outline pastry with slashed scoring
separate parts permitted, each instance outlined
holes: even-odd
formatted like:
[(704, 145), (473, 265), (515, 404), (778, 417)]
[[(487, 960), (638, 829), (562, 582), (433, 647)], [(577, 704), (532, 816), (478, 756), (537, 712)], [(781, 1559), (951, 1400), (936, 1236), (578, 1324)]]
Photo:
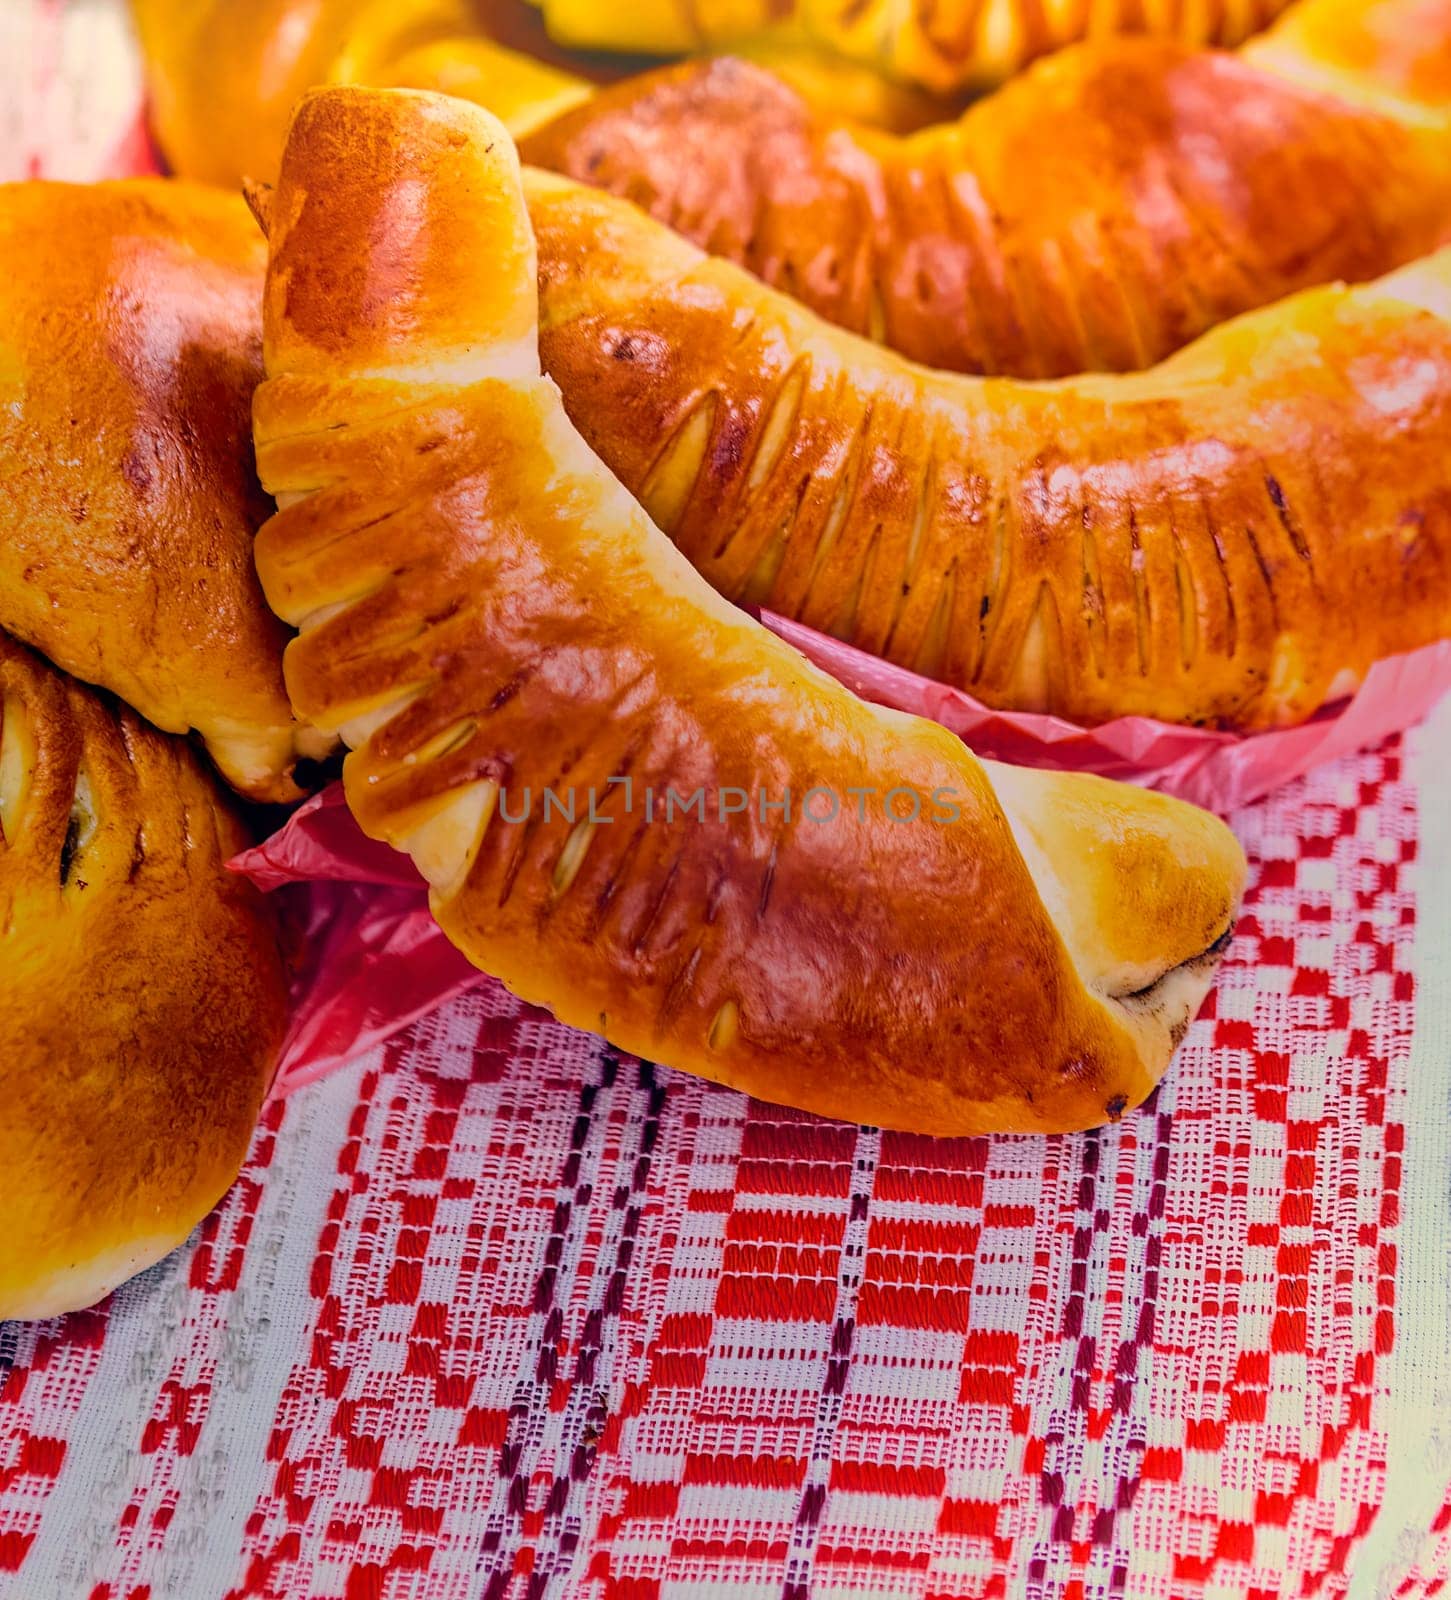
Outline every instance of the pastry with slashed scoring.
[(874, 66), (889, 76), (941, 90), (983, 84), (1010, 74), (1029, 60), (1080, 39), (1121, 33), (1148, 33), (1198, 43), (1232, 44), (1264, 25), (1283, 9), (1288, 0), (1213, 0), (1190, 6), (1179, 0), (922, 0), (909, 6), (886, 0), (634, 0), (622, 5), (603, 0), (537, 0), (551, 36), (565, 46), (677, 54), (719, 47), (744, 39), (805, 40)]
[(1318, 288), (1221, 326), (1150, 371), (1035, 383), (933, 372), (834, 327), (729, 263), (703, 254), (623, 200), (532, 171), (525, 178), (540, 260), (542, 359), (583, 436), (713, 585), (730, 599), (759, 604), (1003, 708), (1052, 712), (1087, 723), (1136, 713), (1178, 723), (1253, 729), (1300, 722), (1354, 689), (1374, 662), (1451, 635), (1451, 249), (1367, 285)]
[(223, 865), (247, 841), (216, 784), (184, 742), (156, 732), (130, 710), (53, 670), (31, 652), (0, 633), (0, 1087), (5, 1107), (0, 1134), (0, 1319), (51, 1316), (90, 1304), (176, 1247), (228, 1188), (240, 1168), (282, 1041), (286, 1000), (285, 976), (271, 914), (257, 892)]
[[(275, 174), (287, 110), (313, 83), (362, 81), (441, 90), (482, 103), (515, 132), (525, 160), (624, 194), (712, 253), (729, 257), (832, 321), (940, 368), (1034, 377), (1146, 367), (1223, 320), (1315, 283), (1372, 278), (1433, 249), (1451, 217), (1451, 0), (1305, 0), (1237, 55), (1208, 50), (1188, 11), (1180, 16), (1186, 39), (1102, 37), (1056, 56), (951, 122), (945, 109), (809, 49), (758, 42), (747, 60), (695, 61), (642, 74), (601, 90), (484, 37), (497, 18), (452, 0), (135, 0), (158, 134), (175, 171), (229, 183)], [(863, 119), (918, 130), (906, 139), (861, 123)]]
[(0, 497), (0, 625), (82, 680), (110, 689), (167, 732), (198, 731), (227, 781), (253, 798), (280, 801), (298, 796), (293, 770), (300, 755), (323, 756), (329, 747), (292, 718), (280, 673), (286, 633), (265, 605), (253, 568), (251, 539), (270, 506), (255, 480), (250, 443), (250, 396), (261, 370), (258, 315), (264, 254), (242, 199), (193, 184), (144, 179), (87, 186), (34, 181), (0, 186)]
[(397, 92), (331, 88), (305, 97), (293, 120), (276, 193), (255, 200), (271, 234), (263, 328), (267, 378), (254, 403), (259, 472), (281, 507), (258, 535), (258, 565), (269, 600), (300, 633), (287, 650), (286, 679), (299, 715), (344, 737), (346, 798), (365, 832), (407, 851), (427, 878), (440, 926), (473, 961), (561, 1018), (670, 1065), (826, 1114), (943, 1134), (1077, 1128), (1115, 1118), (1150, 1093), (1203, 996), (1232, 926), (1246, 867), (1231, 833), (1215, 819), (1177, 801), (1088, 777), (982, 764), (942, 727), (861, 702), (707, 587), (586, 446), (537, 363), (535, 253), (512, 144), (499, 122), (460, 101)]
[(522, 159), (622, 194), (713, 254), (728, 257), (833, 322), (938, 368), (1036, 378), (1147, 367), (1222, 321), (1318, 283), (1372, 278), (1434, 250), (1451, 227), (1451, 0), (1302, 0), (1276, 28), (1235, 55), (1152, 39), (1108, 39), (1052, 57), (952, 122), (901, 137), (844, 122), (840, 108), (814, 107), (764, 68), (731, 59), (674, 65), (609, 87), (521, 139)]
[[(484, 104), (516, 134), (536, 127), (590, 96), (594, 78), (612, 78), (639, 68), (625, 59), (594, 56), (584, 62), (549, 44), (537, 15), (517, 0), (202, 0), (130, 0), (147, 76), (152, 128), (173, 172), (228, 185), (275, 175), (288, 115), (298, 95), (317, 84), (354, 82), (434, 90)], [(759, 52), (775, 73), (807, 96), (874, 125), (908, 129), (941, 119), (955, 104), (803, 42), (793, 46), (763, 39)]]

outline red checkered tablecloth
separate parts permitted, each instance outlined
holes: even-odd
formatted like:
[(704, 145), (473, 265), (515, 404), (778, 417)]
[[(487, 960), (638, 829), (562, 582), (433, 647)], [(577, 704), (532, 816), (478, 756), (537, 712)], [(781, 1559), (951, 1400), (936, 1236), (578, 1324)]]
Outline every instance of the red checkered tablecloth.
[[(186, 1248), (91, 1312), (48, 1323), (0, 1325), (0, 1595), (7, 1600), (574, 1600), (794, 1600), (835, 1593), (867, 1597), (1421, 1597), (1441, 1591), (1451, 1562), (1451, 706), (1404, 740), (1327, 766), (1232, 819), (1254, 866), (1245, 916), (1216, 990), (1155, 1100), (1116, 1128), (1073, 1138), (933, 1141), (798, 1116), (619, 1055), (486, 985), (341, 1072), (268, 1107), (240, 1181)], [(36, 7), (0, 0), (0, 62), (44, 39), (49, 78), (1, 96), (0, 126), (41, 128), (68, 176), (123, 164), (136, 139), (134, 81), (111, 0)], [(11, 167), (38, 165), (11, 139)]]
[(616, 1054), (485, 986), (348, 1069), (269, 1107), (239, 1184), (186, 1249), (88, 1314), (0, 1331), (0, 1586), (29, 1600), (319, 1596), (355, 1600), (541, 1596), (745, 1600), (841, 1592), (865, 1597), (1433, 1595), (1451, 1568), (1451, 1346), (1448, 1194), (1451, 824), (1443, 794), (1451, 712), (1407, 740), (1333, 765), (1233, 819), (1255, 869), (1245, 917), (1214, 995), (1152, 1104), (1114, 1129), (1072, 1138), (940, 1141), (849, 1127), (780, 1110)]

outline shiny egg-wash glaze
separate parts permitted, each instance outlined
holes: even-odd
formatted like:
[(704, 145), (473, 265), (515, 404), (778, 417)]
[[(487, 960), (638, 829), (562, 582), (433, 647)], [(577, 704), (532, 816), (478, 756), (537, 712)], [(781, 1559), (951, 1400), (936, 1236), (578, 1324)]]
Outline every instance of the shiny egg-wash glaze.
[[(590, 90), (589, 82), (507, 44), (519, 34), (516, 0), (282, 0), (129, 0), (147, 79), (149, 121), (172, 172), (235, 188), (244, 178), (267, 182), (275, 176), (290, 112), (300, 95), (318, 84), (359, 82), (428, 88), (487, 101), (504, 122), (528, 124), (562, 110)], [(519, 42), (534, 45), (541, 30), (537, 26)]]
[[(275, 174), (287, 116), (297, 96), (318, 82), (360, 82), (437, 89), (481, 103), (527, 141), (525, 159), (626, 194), (715, 254), (727, 255), (837, 323), (941, 368), (1029, 376), (1147, 366), (1219, 321), (1316, 282), (1371, 278), (1431, 249), (1451, 211), (1451, 0), (1304, 0), (1236, 57), (1163, 40), (1101, 38), (1045, 62), (953, 123), (860, 67), (798, 47), (759, 42), (750, 49), (769, 71), (737, 61), (697, 62), (642, 75), (608, 90), (506, 49), (487, 36), (503, 18), (454, 0), (132, 0), (148, 74), (153, 126), (173, 171), (230, 185)], [(1213, 24), (1212, 9), (1122, 16), (1131, 29)], [(845, 120), (898, 121), (922, 130), (905, 140)]]
[[(309, 95), (296, 113), (275, 195), (257, 202), (272, 240), (264, 312), (266, 374), (254, 406), (259, 472), (283, 508), (258, 535), (258, 566), (270, 602), (301, 633), (288, 649), (286, 679), (298, 713), (344, 735), (347, 800), (365, 831), (407, 850), (430, 881), (437, 920), (470, 958), (524, 996), (626, 1048), (773, 1099), (833, 1115), (940, 1133), (1067, 1129), (1115, 1118), (1150, 1091), (1205, 991), (1243, 888), (1244, 858), (1220, 822), (1181, 803), (1091, 778), (984, 766), (941, 727), (864, 704), (711, 591), (587, 448), (537, 364), (534, 249), (512, 146), (498, 121), (454, 99), (339, 88)], [(917, 792), (925, 814), (913, 825), (845, 797), (895, 788)], [(801, 816), (802, 797), (815, 786), (843, 801), (832, 824)], [(928, 797), (952, 793), (957, 819), (937, 826), (925, 813)], [(669, 791), (707, 796), (697, 815), (669, 812)], [(544, 791), (579, 797), (574, 819), (542, 804)]]
[(1451, 0), (1303, 0), (1272, 33), (1233, 55), (1150, 39), (1111, 39), (1060, 54), (969, 110), (961, 120), (903, 138), (844, 122), (835, 110), (811, 106), (767, 70), (730, 59), (677, 65), (612, 86), (521, 140), (523, 160), (622, 194), (713, 254), (731, 259), (833, 322), (937, 368), (1035, 378), (1147, 367), (1222, 321), (1318, 283), (1371, 279), (1433, 250), (1451, 226)]
[(247, 841), (213, 780), (184, 741), (159, 734), (129, 710), (64, 676), (0, 632), (0, 1098), (0, 1318), (40, 1318), (87, 1306), (179, 1245), (236, 1178), (284, 1035), (287, 987), (270, 908), (253, 888), (224, 865)]
[[(436, 90), (483, 104), (517, 136), (590, 97), (596, 79), (611, 80), (657, 62), (596, 55), (583, 62), (548, 44), (540, 20), (519, 0), (130, 0), (147, 77), (151, 129), (174, 173), (234, 187), (246, 178), (265, 180), (276, 174), (288, 116), (298, 96), (316, 84), (353, 82)], [(955, 113), (957, 102), (884, 77), (870, 68), (810, 47), (762, 41), (758, 51), (778, 75), (810, 99), (875, 126), (916, 129)]]
[[(521, 27), (517, 0), (232, 0), (130, 0), (146, 67), (152, 124), (173, 172), (233, 184), (246, 175), (264, 181), (274, 176), (289, 113), (299, 94), (318, 84), (362, 83), (434, 89), (484, 104), (517, 134), (590, 94), (588, 77), (613, 76), (641, 64), (598, 56), (584, 63), (542, 46), (540, 26)], [(768, 61), (815, 98), (827, 95), (834, 110), (897, 126), (903, 111), (910, 126), (948, 113), (962, 72), (949, 70), (943, 83), (952, 100), (913, 89), (909, 72), (883, 78), (870, 50), (855, 59), (834, 49), (823, 51), (807, 30), (768, 31), (734, 45)], [(1280, 9), (1281, 0), (1205, 0), (1184, 6), (1165, 0), (1049, 0), (1060, 11), (1058, 28), (1047, 34), (1035, 29), (1034, 52), (1089, 32), (1148, 31), (1196, 44), (1237, 41)], [(993, 0), (990, 6), (948, 0), (949, 33), (968, 32), (1008, 6), (1010, 27), (1032, 26), (1042, 0)], [(601, 21), (651, 23), (649, 6), (587, 2)], [(969, 56), (960, 65), (970, 77), (991, 77), (993, 68)], [(868, 29), (878, 25), (878, 5), (871, 3), (864, 18)]]
[(583, 435), (710, 582), (728, 598), (761, 604), (1002, 707), (1050, 711), (1091, 722), (1137, 713), (1185, 723), (1252, 728), (1300, 721), (1354, 687), (1375, 660), (1451, 635), (1451, 250), (1367, 286), (1316, 289), (1220, 327), (1150, 371), (1037, 384), (932, 372), (832, 326), (726, 261), (707, 257), (626, 202), (534, 170), (525, 176), (540, 258), (542, 358)]
[(1162, 34), (1195, 43), (1233, 44), (1264, 25), (1282, 10), (1286, 0), (1212, 0), (1193, 6), (1178, 0), (911, 0), (723, 0), (634, 0), (624, 5), (591, 0), (538, 0), (551, 36), (563, 44), (580, 47), (670, 53), (722, 47), (745, 39), (804, 40), (872, 66), (892, 77), (943, 90), (981, 84), (1008, 75), (1033, 58), (1083, 38), (1118, 33)]
[(326, 752), (292, 717), (280, 671), (286, 633), (264, 604), (252, 562), (252, 536), (271, 508), (254, 477), (250, 436), (250, 395), (261, 374), (259, 307), (265, 255), (242, 199), (198, 185), (144, 179), (87, 186), (36, 182), (0, 186), (0, 618), (1, 626), (83, 680), (108, 688), (169, 733), (199, 732), (225, 778), (254, 799), (282, 801), (298, 797), (292, 771), (299, 755)]

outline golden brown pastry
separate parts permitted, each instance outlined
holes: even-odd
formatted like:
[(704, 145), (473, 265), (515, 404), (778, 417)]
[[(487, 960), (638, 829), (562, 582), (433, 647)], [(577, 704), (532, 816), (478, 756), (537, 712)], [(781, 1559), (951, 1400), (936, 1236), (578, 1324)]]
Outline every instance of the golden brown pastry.
[(1351, 101), (1392, 101), (1401, 116), (1418, 106), (1430, 120), (1444, 121), (1451, 106), (1451, 50), (1444, 0), (1300, 0), (1276, 27), (1247, 47), (1244, 54), (1259, 67)]
[(590, 85), (561, 67), (491, 42), (479, 19), (496, 8), (463, 0), (131, 0), (147, 74), (152, 126), (173, 172), (233, 186), (245, 177), (267, 180), (275, 174), (289, 113), (301, 92), (322, 83), (396, 82), (465, 95), (485, 94), (512, 126), (522, 126), (561, 110), (588, 94)]
[(1149, 33), (1197, 44), (1234, 44), (1282, 11), (1287, 0), (1208, 0), (1207, 4), (1186, 5), (1180, 0), (939, 0), (907, 6), (887, 0), (627, 0), (537, 0), (552, 38), (566, 46), (681, 54), (759, 37), (787, 42), (804, 39), (877, 68), (889, 76), (943, 90), (1001, 79), (1034, 58), (1081, 39), (1121, 33)]
[[(1369, 279), (1432, 250), (1451, 219), (1451, 0), (1304, 0), (1235, 57), (1181, 40), (1107, 37), (1055, 57), (953, 122), (920, 128), (945, 108), (798, 43), (753, 44), (762, 66), (729, 59), (670, 67), (603, 89), (487, 38), (490, 30), (522, 42), (497, 4), (478, 13), (460, 0), (262, 0), (133, 0), (146, 50), (157, 133), (176, 171), (226, 182), (275, 173), (288, 108), (314, 82), (371, 82), (435, 89), (483, 103), (524, 140), (524, 159), (622, 193), (712, 252), (737, 261), (829, 319), (936, 367), (1033, 377), (1145, 367), (1225, 319), (1319, 282)], [(919, 130), (909, 139), (861, 124), (861, 120)]]
[(542, 359), (582, 434), (713, 586), (730, 599), (763, 605), (1002, 707), (1051, 711), (1089, 723), (1135, 713), (1183, 722), (1250, 729), (1299, 721), (1355, 687), (1373, 662), (1451, 634), (1451, 251), (1369, 285), (1315, 290), (1222, 326), (1150, 372), (1035, 384), (931, 372), (833, 327), (728, 263), (705, 256), (626, 202), (535, 172), (525, 176), (540, 262)]
[[(732, 56), (767, 67), (772, 75), (795, 91), (807, 105), (866, 126), (904, 135), (956, 118), (964, 107), (962, 93), (928, 91), (920, 86), (883, 76), (872, 68), (804, 42), (794, 44), (766, 36), (733, 44)], [(561, 106), (540, 114), (516, 134), (516, 139), (571, 109)], [(618, 77), (638, 76), (661, 64), (655, 60), (641, 60), (635, 71)], [(492, 109), (491, 100), (471, 96), (487, 109)]]
[(285, 632), (265, 606), (252, 565), (252, 534), (271, 508), (255, 479), (250, 446), (250, 394), (260, 374), (259, 300), (264, 257), (242, 200), (198, 186), (148, 179), (84, 187), (38, 181), (0, 186), (0, 494), (0, 624), (69, 672), (118, 694), (156, 725), (171, 732), (199, 731), (224, 777), (252, 797), (282, 801), (297, 794), (291, 773), (299, 753), (321, 755), (327, 746), (294, 723), (280, 676)]
[(518, 993), (626, 1048), (752, 1092), (835, 1116), (945, 1134), (1077, 1128), (1116, 1117), (1150, 1092), (1206, 989), (1243, 885), (1244, 861), (1228, 829), (1186, 804), (1091, 778), (987, 766), (939, 726), (865, 704), (710, 590), (587, 448), (537, 364), (534, 250), (512, 145), (498, 121), (456, 99), (332, 88), (301, 102), (269, 207), (271, 250), (264, 311), (266, 373), (254, 410), (260, 474), (283, 507), (258, 535), (258, 564), (269, 600), (301, 633), (287, 651), (287, 682), (299, 714), (345, 737), (347, 799), (365, 832), (407, 851), (430, 882), (433, 912), (456, 945)]
[(286, 989), (274, 929), (259, 895), (222, 865), (245, 841), (213, 782), (185, 744), (149, 729), (135, 714), (58, 673), (0, 633), (0, 1088), (6, 1110), (0, 1128), (0, 1319), (49, 1316), (88, 1305), (177, 1246), (230, 1185), (242, 1162), (282, 1038)]
[[(534, 11), (522, 0), (242, 0), (132, 0), (147, 72), (153, 129), (173, 172), (229, 185), (275, 175), (288, 114), (298, 95), (316, 84), (361, 82), (436, 90), (487, 105), (517, 136), (589, 98), (596, 79), (609, 79), (651, 63), (600, 57), (580, 61), (550, 44)], [(827, 103), (861, 121), (905, 131), (951, 114), (949, 102), (803, 43), (793, 47), (779, 42), (761, 45), (775, 72), (812, 102)]]
[(669, 67), (610, 87), (522, 139), (523, 159), (626, 196), (712, 253), (734, 260), (827, 318), (935, 367), (1033, 378), (1149, 366), (1221, 321), (1317, 283), (1372, 278), (1431, 251), (1451, 227), (1451, 0), (1303, 0), (1276, 30), (1235, 56), (1161, 40), (1111, 39), (1052, 58), (953, 122), (904, 138), (843, 122), (840, 109), (816, 109), (766, 70), (731, 59)]

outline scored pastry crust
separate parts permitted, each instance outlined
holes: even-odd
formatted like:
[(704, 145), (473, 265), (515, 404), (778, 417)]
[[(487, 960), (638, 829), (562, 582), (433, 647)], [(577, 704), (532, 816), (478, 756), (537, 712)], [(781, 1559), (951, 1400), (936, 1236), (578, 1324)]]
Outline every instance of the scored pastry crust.
[(939, 0), (902, 6), (889, 0), (632, 0), (624, 5), (591, 0), (537, 0), (552, 38), (572, 47), (676, 53), (723, 46), (745, 39), (805, 39), (898, 78), (940, 91), (980, 84), (1007, 76), (1032, 59), (1080, 39), (1118, 33), (1152, 33), (1196, 43), (1233, 44), (1272, 19), (1288, 0), (1208, 0), (1207, 4), (1187, 5), (1180, 0)]
[(159, 727), (178, 734), (197, 729), (226, 779), (255, 799), (295, 799), (292, 771), (299, 754), (322, 755), (328, 746), (294, 722), (280, 675), (286, 633), (265, 605), (252, 564), (252, 534), (271, 508), (254, 478), (249, 435), (250, 393), (261, 372), (258, 311), (264, 256), (241, 198), (186, 183), (139, 180), (88, 186), (35, 182), (0, 186), (0, 474), (0, 625), (76, 676), (114, 691)]
[(1050, 59), (950, 123), (903, 138), (844, 122), (839, 109), (814, 107), (763, 68), (728, 59), (678, 65), (615, 84), (522, 139), (522, 159), (624, 195), (713, 254), (730, 258), (831, 321), (937, 368), (1032, 377), (1147, 367), (1225, 319), (1319, 283), (1373, 278), (1433, 250), (1451, 228), (1451, 0), (1303, 0), (1277, 29), (1235, 56), (1160, 40), (1110, 39)]
[(0, 1318), (52, 1316), (90, 1304), (179, 1244), (236, 1177), (276, 1060), (285, 1021), (286, 986), (273, 923), (260, 895), (223, 867), (246, 837), (186, 744), (155, 732), (132, 713), (48, 667), (32, 653), (0, 633), (0, 1088), (6, 1108), (0, 1131)]
[[(434, 90), (485, 104), (517, 136), (590, 97), (594, 83), (640, 68), (626, 58), (573, 58), (549, 42), (538, 16), (519, 0), (155, 0), (131, 0), (147, 76), (151, 126), (173, 172), (228, 185), (275, 177), (289, 112), (300, 93), (318, 84), (359, 82)], [(955, 104), (802, 42), (763, 41), (759, 48), (775, 73), (811, 99), (876, 125), (908, 130), (949, 116)]]
[(344, 735), (346, 797), (364, 831), (408, 851), (428, 879), (438, 922), (469, 957), (521, 995), (631, 1051), (825, 1114), (944, 1134), (1077, 1128), (1116, 1117), (1152, 1089), (1207, 987), (1244, 883), (1244, 857), (1222, 823), (1182, 803), (1086, 777), (990, 767), (939, 726), (863, 703), (706, 586), (584, 444), (537, 364), (534, 252), (513, 147), (499, 122), (459, 101), (399, 92), (335, 89), (310, 94), (295, 113), (276, 193), (264, 205), (272, 245), (263, 315), (267, 373), (253, 410), (260, 474), (284, 508), (260, 531), (256, 555), (269, 601), (301, 631), (287, 651), (287, 682), (299, 714)]
[(835, 328), (727, 262), (707, 257), (623, 200), (532, 171), (525, 176), (540, 261), (542, 357), (581, 433), (711, 584), (730, 599), (760, 604), (998, 705), (1096, 722), (1127, 714), (1246, 729), (1301, 721), (1356, 686), (1374, 661), (1451, 635), (1451, 251), (1364, 287), (1317, 289), (1222, 326), (1151, 371), (1036, 384), (932, 372)]
[[(625, 194), (713, 253), (728, 256), (833, 321), (937, 367), (1033, 377), (1145, 367), (1218, 322), (1314, 283), (1371, 278), (1433, 249), (1451, 216), (1451, 0), (1304, 0), (1236, 57), (1191, 46), (1246, 30), (1250, 15), (1203, 8), (1119, 18), (1175, 39), (1103, 37), (1053, 58), (950, 123), (951, 106), (803, 44), (768, 35), (741, 47), (761, 61), (694, 62), (634, 77), (605, 90), (485, 36), (521, 37), (507, 9), (442, 0), (133, 0), (147, 65), (154, 125), (174, 171), (227, 183), (275, 174), (287, 114), (298, 94), (320, 82), (365, 82), (441, 90), (482, 104), (525, 140), (524, 159)], [(635, 7), (592, 10), (648, 22)], [(1095, 31), (1112, 33), (1112, 17), (1097, 6)], [(919, 129), (906, 139), (859, 124)]]

